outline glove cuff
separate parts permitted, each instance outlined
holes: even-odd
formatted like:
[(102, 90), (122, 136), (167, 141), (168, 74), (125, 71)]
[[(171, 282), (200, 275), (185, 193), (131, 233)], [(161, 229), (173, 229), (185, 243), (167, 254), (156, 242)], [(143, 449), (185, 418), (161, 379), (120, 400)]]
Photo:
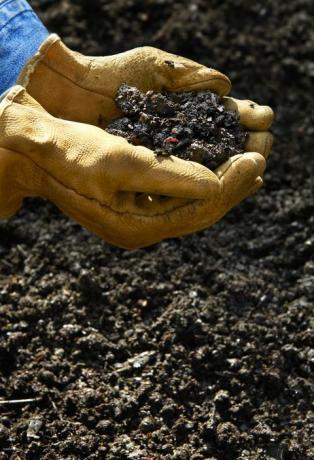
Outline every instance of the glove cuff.
[(61, 41), (60, 37), (56, 34), (50, 34), (47, 38), (41, 45), (38, 50), (35, 54), (24, 66), (22, 70), (17, 79), (17, 85), (21, 85), (25, 88), (27, 88), (30, 82), (32, 76), (35, 70), (38, 65), (45, 57), (47, 53), (51, 46), (55, 44), (56, 42)]
[[(49, 36), (29, 62), (24, 67), (18, 79), (18, 83), (26, 88), (29, 95), (39, 102), (42, 107), (55, 117), (71, 120), (83, 122), (87, 121), (91, 124), (97, 124), (97, 118), (103, 106), (103, 97), (98, 94), (93, 94), (93, 91), (88, 88), (84, 89), (85, 80), (90, 71), (91, 65), (91, 59), (71, 50), (65, 46), (58, 36), (54, 34)], [(85, 102), (92, 97), (98, 100), (90, 106)], [(93, 116), (88, 115), (92, 109)]]

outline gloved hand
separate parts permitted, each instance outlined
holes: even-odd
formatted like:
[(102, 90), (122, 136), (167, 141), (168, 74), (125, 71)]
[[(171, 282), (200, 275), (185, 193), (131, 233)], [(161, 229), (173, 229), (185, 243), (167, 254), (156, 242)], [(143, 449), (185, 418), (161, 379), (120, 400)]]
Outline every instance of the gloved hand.
[[(65, 46), (57, 35), (53, 34), (48, 37), (35, 55), (24, 67), (17, 81), (49, 112), (57, 117), (96, 125), (105, 128), (110, 121), (120, 115), (114, 100), (118, 89), (123, 82), (144, 91), (150, 90), (159, 91), (164, 89), (172, 91), (209, 90), (223, 96), (229, 93), (231, 86), (230, 80), (223, 74), (183, 57), (177, 56), (152, 47), (137, 48), (117, 55), (102, 57), (87, 57), (72, 51)], [(240, 112), (241, 123), (251, 132), (245, 150), (258, 152), (265, 156), (269, 154), (272, 142), (272, 135), (267, 132), (272, 122), (273, 112), (269, 107), (256, 105), (251, 101), (242, 101), (231, 98), (224, 98), (227, 108)]]
[(166, 238), (182, 235), (198, 230), (216, 222), (232, 207), (260, 186), (265, 165), (264, 157), (258, 153), (249, 153), (233, 157), (214, 172), (194, 162), (189, 162), (173, 157), (159, 157), (144, 147), (133, 146), (124, 139), (109, 134), (97, 127), (56, 118), (49, 114), (20, 86), (12, 88), (0, 104), (0, 217), (8, 217), (18, 210), (25, 196), (40, 196), (51, 200), (65, 213), (107, 241), (125, 248), (146, 246)]
[(120, 115), (114, 100), (119, 86), (124, 82), (143, 91), (152, 90), (159, 91), (163, 89), (180, 91), (185, 90), (191, 90), (208, 89), (221, 95), (225, 95), (229, 92), (231, 84), (227, 77), (214, 69), (210, 69), (187, 59), (173, 55), (152, 47), (137, 48), (117, 55), (102, 57), (87, 57), (72, 51), (65, 46), (57, 35), (53, 34), (46, 39), (36, 54), (24, 67), (17, 81), (21, 85), (50, 113), (54, 116), (104, 127), (114, 118)]

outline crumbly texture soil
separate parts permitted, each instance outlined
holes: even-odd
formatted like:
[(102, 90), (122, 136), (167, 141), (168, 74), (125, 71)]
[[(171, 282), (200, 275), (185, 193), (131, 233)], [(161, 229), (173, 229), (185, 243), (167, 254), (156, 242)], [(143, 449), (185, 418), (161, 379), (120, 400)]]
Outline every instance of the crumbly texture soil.
[(152, 150), (157, 154), (166, 156), (173, 155), (183, 159), (199, 162), (210, 169), (214, 169), (230, 158), (231, 156), (244, 153), (244, 146), (247, 134), (240, 123), (239, 116), (236, 112), (225, 109), (222, 98), (208, 91), (198, 92), (164, 92), (160, 94), (150, 91), (143, 93), (136, 88), (123, 84), (118, 90), (116, 102), (124, 117), (116, 119), (108, 126), (107, 131), (112, 134), (124, 137), (131, 143), (135, 145), (142, 145)]
[(189, 57), (227, 73), (233, 82), (234, 95), (270, 105), (276, 113), (274, 128), (275, 144), (269, 160), (263, 189), (255, 196), (245, 201), (212, 228), (184, 238), (164, 242), (148, 249), (128, 252), (109, 246), (66, 218), (52, 205), (40, 200), (29, 200), (16, 217), (0, 225), (0, 398), (6, 400), (34, 398), (32, 403), (0, 405), (0, 459), (65, 460), (83, 459), (182, 460), (313, 460), (314, 284), (314, 249), (313, 150), (314, 116), (312, 99), (314, 76), (313, 0), (291, 0), (287, 2), (239, 0), (147, 1), (71, 1), (31, 0), (48, 27), (62, 36), (68, 45), (87, 54), (110, 54), (147, 43)]

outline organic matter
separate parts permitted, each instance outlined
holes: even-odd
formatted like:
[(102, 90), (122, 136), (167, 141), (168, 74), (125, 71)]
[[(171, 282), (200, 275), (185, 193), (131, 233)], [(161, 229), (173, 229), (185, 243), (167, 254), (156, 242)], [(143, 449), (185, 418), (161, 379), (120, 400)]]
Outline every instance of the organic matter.
[(313, 0), (291, 0), (287, 2), (240, 0), (147, 1), (87, 0), (65, 1), (31, 0), (49, 30), (57, 32), (69, 46), (89, 55), (108, 55), (138, 46), (151, 45), (186, 56), (226, 73), (233, 82), (234, 96), (270, 105), (276, 113), (274, 132), (275, 143), (268, 162), (264, 186), (259, 193), (233, 210), (220, 222), (209, 229), (184, 238), (167, 241), (150, 248), (128, 252), (109, 246), (68, 219), (52, 205), (40, 200), (29, 200), (20, 212), (8, 222), (0, 222), (0, 399), (10, 400), (39, 398), (30, 403), (0, 405), (0, 459), (29, 460), (313, 460), (314, 287), (313, 110)]
[(186, 160), (196, 161), (205, 165), (210, 169), (214, 169), (232, 156), (243, 152), (247, 132), (241, 127), (238, 114), (232, 111), (225, 109), (222, 98), (208, 91), (198, 92), (184, 92), (176, 93), (164, 92), (160, 94), (149, 91), (142, 94), (138, 89), (123, 84), (117, 93), (116, 102), (124, 117), (113, 121), (108, 127), (108, 133), (124, 137), (131, 143), (135, 145), (143, 145), (151, 149), (160, 155), (174, 155)]

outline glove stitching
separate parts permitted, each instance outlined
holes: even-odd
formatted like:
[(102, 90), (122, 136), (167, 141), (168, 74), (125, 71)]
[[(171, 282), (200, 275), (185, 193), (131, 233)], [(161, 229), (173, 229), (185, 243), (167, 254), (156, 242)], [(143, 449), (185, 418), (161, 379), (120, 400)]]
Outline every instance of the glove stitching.
[(42, 45), (32, 58), (28, 61), (22, 70), (17, 79), (16, 83), (26, 88), (28, 87), (30, 80), (32, 75), (36, 69), (37, 65), (42, 62), (49, 50), (56, 42), (61, 41), (57, 34), (51, 34), (47, 39)]
[[(54, 72), (58, 75), (69, 81), (75, 85), (79, 88), (84, 90), (98, 95), (102, 97), (106, 97), (105, 96), (102, 92), (98, 92), (97, 90), (87, 88), (83, 86), (77, 82), (65, 75), (60, 72), (48, 64), (44, 62), (41, 62), (41, 64), (45, 66), (50, 70)], [(83, 77), (86, 78), (86, 77), (87, 76)], [(109, 97), (107, 96), (106, 96), (107, 98)]]
[(222, 78), (217, 77), (213, 78), (205, 80), (200, 80), (196, 82), (192, 83), (188, 85), (184, 85), (176, 87), (174, 88), (175, 92), (176, 90), (189, 89), (189, 90), (196, 86), (200, 84), (202, 84), (215, 81), (226, 81)]

